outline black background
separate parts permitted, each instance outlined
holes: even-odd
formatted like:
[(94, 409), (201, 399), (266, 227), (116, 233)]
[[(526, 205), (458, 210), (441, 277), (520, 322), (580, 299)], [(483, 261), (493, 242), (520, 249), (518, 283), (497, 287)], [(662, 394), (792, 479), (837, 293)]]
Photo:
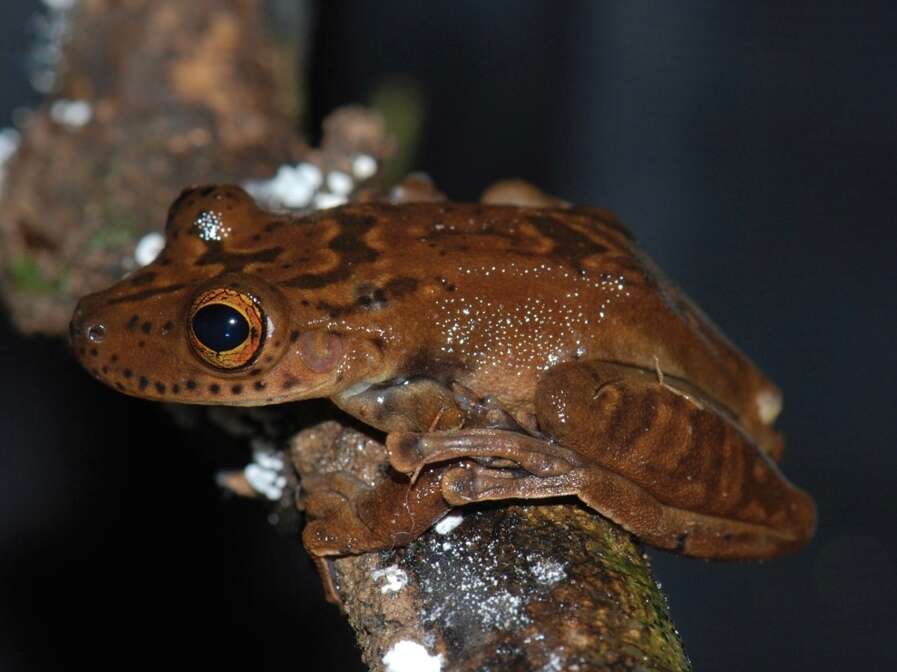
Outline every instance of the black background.
[[(651, 552), (687, 649), (697, 670), (894, 669), (897, 625), (897, 544), (894, 537), (897, 393), (895, 246), (897, 239), (897, 11), (892, 4), (845, 2), (529, 2), (429, 1), (322, 2), (313, 60), (312, 125), (334, 105), (366, 99), (386, 75), (401, 73), (418, 82), (428, 103), (425, 136), (417, 162), (455, 199), (473, 199), (487, 183), (502, 176), (521, 176), (570, 201), (608, 206), (626, 221), (652, 255), (786, 392), (786, 474), (817, 497), (821, 527), (812, 545), (799, 555), (763, 564), (713, 564)], [(18, 337), (4, 319), (0, 339), (0, 670), (71, 669), (77, 662), (99, 668), (193, 664), (213, 668), (357, 669), (352, 635), (334, 608), (322, 604), (321, 592), (298, 544), (265, 524), (263, 509), (220, 497), (210, 476), (222, 461), (205, 437), (180, 433), (159, 408), (103, 389), (75, 366), (62, 343)], [(27, 21), (37, 2), (4, 2), (0, 8), (0, 124), (9, 124), (13, 108), (40, 100), (26, 85)]]

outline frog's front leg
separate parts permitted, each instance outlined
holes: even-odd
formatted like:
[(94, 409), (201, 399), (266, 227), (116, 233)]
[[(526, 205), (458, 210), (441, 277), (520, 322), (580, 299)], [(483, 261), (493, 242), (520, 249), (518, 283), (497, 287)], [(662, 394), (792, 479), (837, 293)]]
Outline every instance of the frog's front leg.
[[(803, 546), (813, 533), (816, 513), (810, 496), (790, 484), (750, 437), (708, 401), (659, 379), (655, 372), (599, 362), (574, 362), (555, 366), (541, 380), (534, 402), (543, 439), (501, 430), (461, 430), (420, 435), (395, 434), (387, 438), (391, 464), (411, 475), (427, 464), (469, 456), (480, 463), (449, 470), (442, 478), (443, 495), (452, 504), (508, 498), (538, 498), (573, 495), (651, 544), (697, 556), (719, 558), (766, 558)], [(518, 471), (497, 469), (487, 461), (494, 458), (516, 462)]]
[(302, 504), (308, 520), (303, 531), (303, 543), (315, 563), (321, 577), (327, 599), (339, 604), (328, 559), (333, 556), (362, 553), (405, 545), (422, 534), (451, 509), (442, 494), (441, 477), (447, 466), (437, 465), (424, 469), (419, 478), (412, 483), (403, 475), (392, 472), (373, 488), (346, 472), (336, 472), (303, 478)]

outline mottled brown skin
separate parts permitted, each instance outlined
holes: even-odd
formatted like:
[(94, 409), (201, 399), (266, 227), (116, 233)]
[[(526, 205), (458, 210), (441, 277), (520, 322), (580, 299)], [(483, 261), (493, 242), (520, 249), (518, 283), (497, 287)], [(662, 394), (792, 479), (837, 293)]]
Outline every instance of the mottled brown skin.
[[(816, 513), (810, 496), (790, 484), (776, 467), (783, 443), (771, 425), (782, 403), (779, 391), (653, 266), (613, 215), (599, 209), (570, 207), (529, 187), (507, 183), (489, 191), (480, 205), (443, 202), (360, 203), (295, 218), (263, 212), (238, 186), (202, 187), (185, 191), (172, 206), (166, 227), (167, 246), (156, 261), (108, 290), (83, 298), (71, 323), (75, 354), (94, 376), (128, 394), (150, 399), (205, 404), (260, 405), (325, 396), (365, 423), (388, 433), (387, 447), (395, 473), (375, 490), (337, 475), (306, 485), (310, 522), (304, 534), (306, 546), (317, 556), (362, 552), (407, 543), (455, 505), (485, 500), (573, 495), (651, 544), (705, 558), (768, 558), (803, 545), (813, 534)], [(187, 336), (190, 307), (201, 292), (221, 287), (244, 291), (260, 305), (267, 324), (263, 346), (250, 364), (232, 372), (212, 367), (196, 355)], [(207, 221), (211, 212), (220, 227), (204, 240), (196, 221)]]

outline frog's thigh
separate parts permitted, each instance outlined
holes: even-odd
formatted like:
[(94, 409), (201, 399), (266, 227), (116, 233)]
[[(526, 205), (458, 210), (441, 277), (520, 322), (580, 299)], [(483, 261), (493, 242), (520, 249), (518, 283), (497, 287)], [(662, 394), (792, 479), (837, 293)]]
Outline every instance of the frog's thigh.
[(703, 557), (769, 557), (802, 546), (812, 535), (815, 525), (815, 508), (809, 495), (790, 484), (748, 435), (701, 400), (666, 385), (653, 372), (601, 362), (569, 362), (553, 368), (542, 378), (534, 401), (541, 430), (577, 454), (588, 472), (577, 495), (585, 502), (652, 544)]

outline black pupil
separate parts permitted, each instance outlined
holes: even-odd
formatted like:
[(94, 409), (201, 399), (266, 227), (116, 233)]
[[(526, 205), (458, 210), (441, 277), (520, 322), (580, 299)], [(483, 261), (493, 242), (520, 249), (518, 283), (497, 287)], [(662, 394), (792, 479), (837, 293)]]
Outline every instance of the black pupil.
[(199, 341), (208, 348), (216, 352), (221, 352), (231, 350), (239, 346), (249, 337), (250, 327), (246, 319), (239, 311), (225, 304), (213, 303), (203, 307), (194, 314), (192, 324), (194, 333)]

